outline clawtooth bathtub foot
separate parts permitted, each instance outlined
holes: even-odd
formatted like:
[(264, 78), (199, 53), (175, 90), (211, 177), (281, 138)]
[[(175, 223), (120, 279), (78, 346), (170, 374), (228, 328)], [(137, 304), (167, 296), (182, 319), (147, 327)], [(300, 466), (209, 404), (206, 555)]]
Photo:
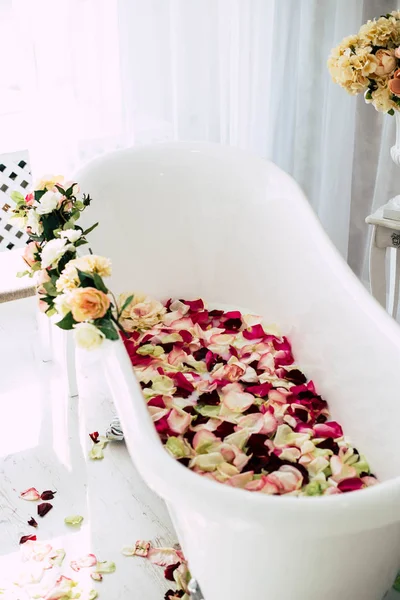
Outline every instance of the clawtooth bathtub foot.
[(202, 594), (199, 586), (196, 580), (195, 579), (191, 579), (188, 586), (188, 590), (190, 593), (191, 600), (204, 600), (204, 598)]

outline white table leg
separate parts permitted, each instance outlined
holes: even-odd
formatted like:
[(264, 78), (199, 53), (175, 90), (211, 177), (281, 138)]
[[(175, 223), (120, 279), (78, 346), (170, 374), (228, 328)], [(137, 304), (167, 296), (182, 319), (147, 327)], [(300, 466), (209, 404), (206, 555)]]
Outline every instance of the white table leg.
[(390, 248), (390, 275), (389, 288), (388, 311), (392, 317), (396, 318), (398, 306), (399, 298), (400, 265), (400, 259), (397, 248)]
[(376, 226), (374, 226), (370, 249), (370, 259), (369, 264), (370, 278), (371, 292), (375, 299), (386, 309), (386, 281), (385, 268), (386, 248), (378, 248), (376, 245)]

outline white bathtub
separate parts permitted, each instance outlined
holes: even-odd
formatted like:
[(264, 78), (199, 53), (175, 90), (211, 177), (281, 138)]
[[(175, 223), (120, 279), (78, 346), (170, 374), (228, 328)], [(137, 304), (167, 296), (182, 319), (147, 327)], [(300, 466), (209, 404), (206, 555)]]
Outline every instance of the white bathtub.
[(393, 583), (400, 561), (400, 328), (366, 292), (328, 240), (297, 184), (272, 164), (233, 149), (205, 144), (169, 144), (111, 154), (93, 162), (76, 175), (81, 187), (95, 198), (86, 218), (100, 221), (100, 227), (90, 235), (95, 253), (112, 257), (114, 274), (110, 285), (113, 290), (140, 289), (156, 297), (203, 298), (212, 303), (244, 306), (274, 322), (292, 341), (295, 358), (329, 403), (334, 418), (342, 424), (346, 433), (367, 458), (382, 484), (357, 492), (320, 498), (273, 497), (231, 488), (198, 476), (176, 462), (163, 450), (122, 343), (106, 343), (100, 353), (132, 459), (149, 486), (165, 499), (192, 572), (206, 600), (380, 600)]

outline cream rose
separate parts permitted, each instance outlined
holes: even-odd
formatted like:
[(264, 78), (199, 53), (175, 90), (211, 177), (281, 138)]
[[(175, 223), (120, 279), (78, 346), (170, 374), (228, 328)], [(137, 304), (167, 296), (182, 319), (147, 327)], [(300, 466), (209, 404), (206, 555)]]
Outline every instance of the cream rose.
[(55, 239), (49, 241), (43, 246), (41, 258), (42, 268), (46, 268), (50, 267), (55, 268), (62, 257), (66, 252), (70, 250), (74, 250), (74, 246), (72, 244), (68, 244), (66, 239)]
[(40, 236), (43, 232), (43, 227), (40, 220), (40, 217), (36, 210), (32, 209), (28, 210), (28, 214), (26, 222), (26, 227), (30, 229), (32, 234)]
[(66, 294), (60, 294), (54, 298), (54, 307), (56, 308), (58, 315), (57, 320), (61, 319), (68, 314), (71, 310), (71, 306), (69, 300), (69, 296)]
[(36, 212), (40, 215), (45, 215), (50, 213), (56, 209), (59, 205), (62, 200), (62, 196), (59, 192), (47, 191), (40, 199), (38, 203), (36, 208)]
[(39, 245), (35, 242), (32, 241), (27, 244), (25, 248), (23, 253), (23, 257), (24, 261), (28, 264), (29, 267), (33, 267), (34, 264), (38, 262), (38, 255)]
[(68, 240), (69, 242), (74, 243), (79, 240), (82, 235), (81, 231), (77, 229), (69, 229), (61, 232), (60, 237)]
[(102, 343), (105, 337), (103, 333), (95, 326), (89, 323), (80, 323), (74, 326), (74, 335), (77, 346), (89, 350), (93, 350), (99, 347)]
[(71, 308), (73, 318), (79, 322), (101, 318), (105, 315), (110, 305), (110, 301), (107, 295), (103, 292), (92, 287), (88, 287), (84, 288), (77, 288), (70, 293), (68, 301)]
[(397, 62), (393, 50), (380, 49), (376, 52), (375, 57), (378, 61), (378, 64), (375, 69), (375, 74), (379, 76), (387, 75), (394, 71), (397, 65)]
[(65, 178), (61, 175), (44, 175), (42, 179), (37, 182), (34, 187), (35, 190), (41, 190), (48, 189), (46, 190), (56, 191), (55, 183), (63, 187), (62, 181), (63, 182)]
[(121, 324), (126, 331), (133, 331), (137, 329), (149, 329), (161, 321), (162, 317), (166, 311), (165, 307), (159, 302), (143, 294), (124, 293), (119, 296), (118, 304), (121, 308), (129, 296), (133, 295), (133, 299), (127, 307), (122, 311), (121, 318)]

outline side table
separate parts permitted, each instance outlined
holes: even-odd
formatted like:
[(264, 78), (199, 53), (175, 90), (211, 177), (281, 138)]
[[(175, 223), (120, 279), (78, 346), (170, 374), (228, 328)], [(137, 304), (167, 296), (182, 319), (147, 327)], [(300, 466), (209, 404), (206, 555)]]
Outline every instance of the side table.
[[(382, 215), (384, 207), (382, 206), (377, 211), (366, 218), (366, 223), (372, 225), (373, 229), (370, 248), (369, 273), (370, 277), (371, 293), (388, 312), (395, 319), (397, 311), (399, 296), (400, 264), (400, 258), (398, 252), (400, 245), (400, 221), (386, 218)], [(386, 257), (387, 251), (390, 255), (389, 268), (389, 288), (388, 303), (386, 300)]]

